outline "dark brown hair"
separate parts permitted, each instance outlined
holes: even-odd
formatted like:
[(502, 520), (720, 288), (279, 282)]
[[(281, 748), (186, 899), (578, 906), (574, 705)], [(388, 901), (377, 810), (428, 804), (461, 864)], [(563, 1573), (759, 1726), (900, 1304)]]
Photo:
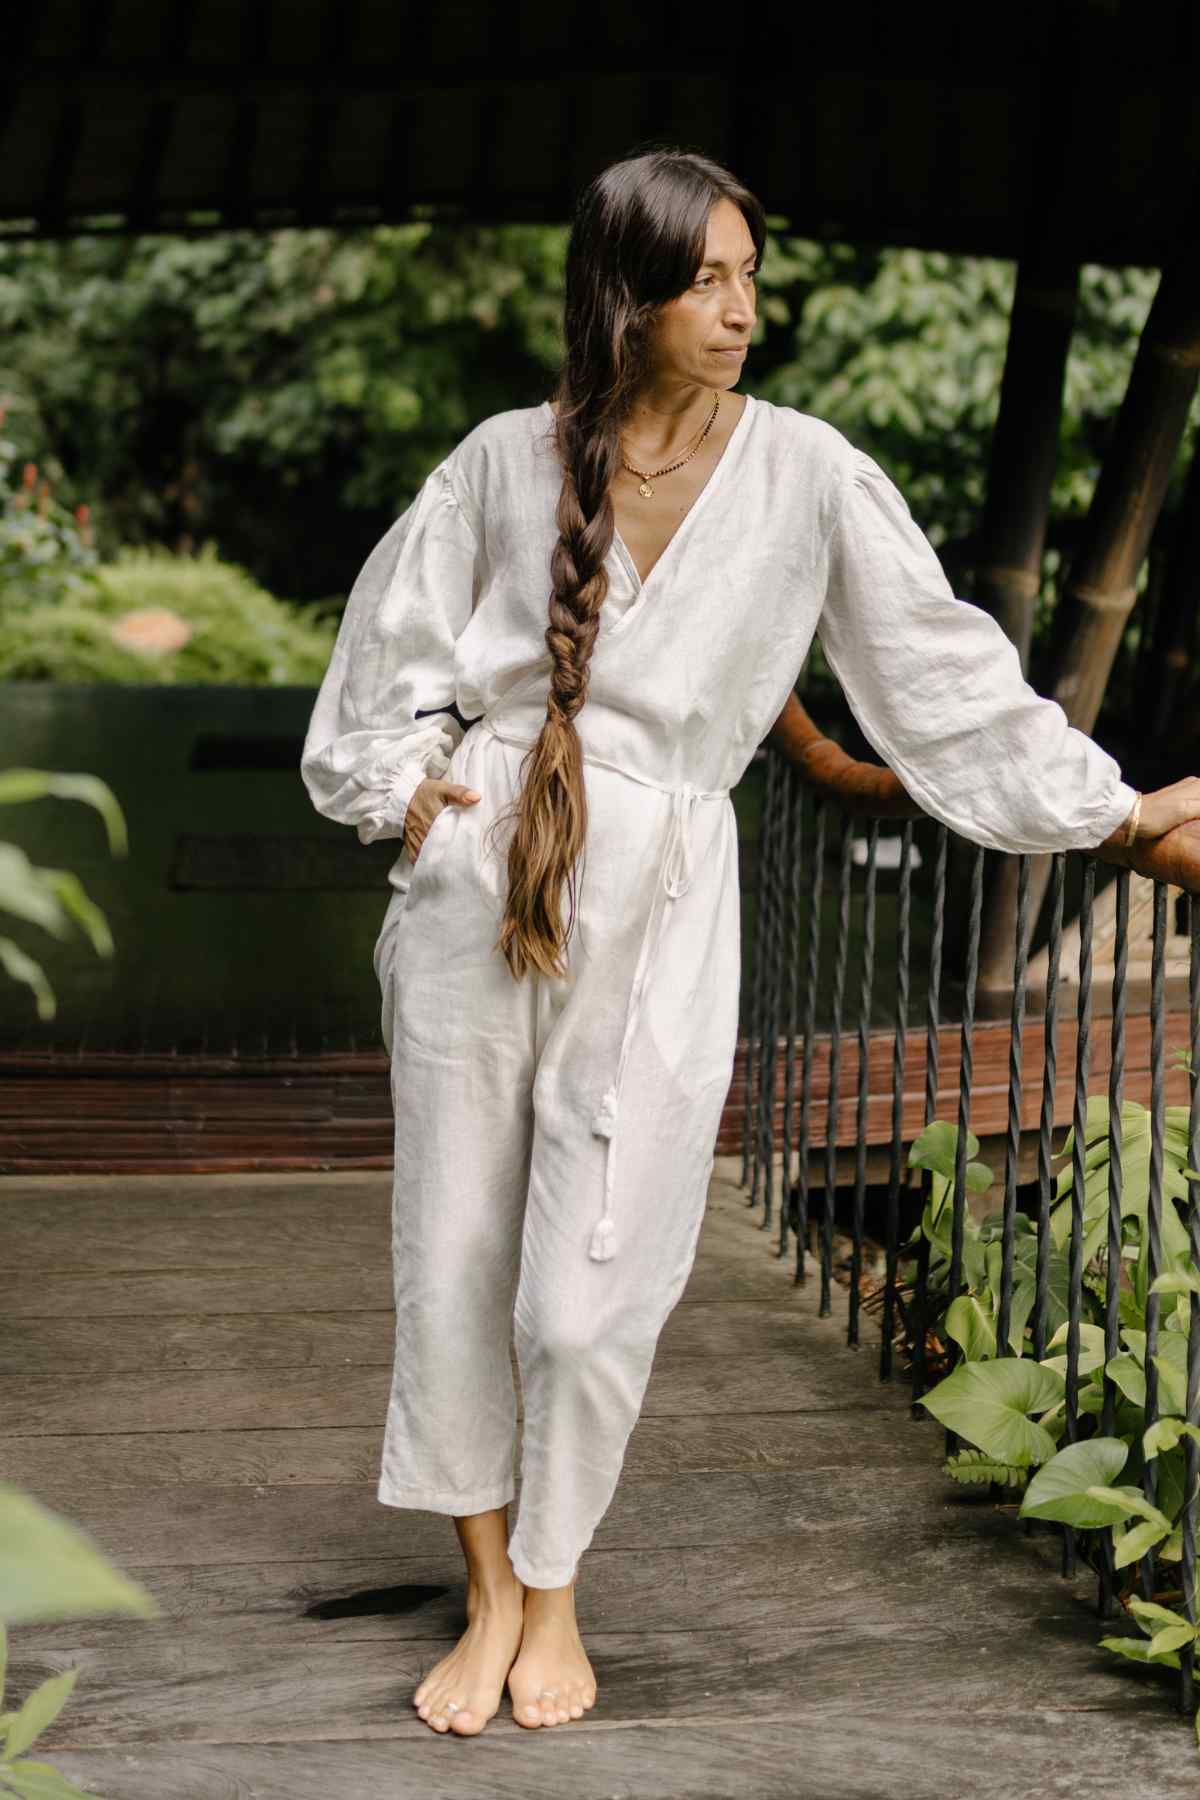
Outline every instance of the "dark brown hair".
[[(615, 526), (610, 490), (622, 463), (621, 429), (648, 369), (648, 327), (657, 308), (686, 290), (704, 260), (709, 213), (725, 197), (741, 209), (761, 260), (766, 240), (766, 219), (760, 201), (727, 170), (701, 153), (673, 147), (656, 147), (612, 163), (593, 179), (576, 202), (567, 250), (564, 316), (565, 356), (551, 398), (557, 402), (554, 431), (563, 477), (556, 513), (559, 538), (552, 555), (547, 646), (553, 661), (546, 721), (522, 763), (522, 786), (512, 809), (516, 821), (507, 852), (508, 891), (498, 943), (516, 979), (532, 968), (554, 976), (565, 974), (564, 952), (576, 911), (576, 864), (586, 840), (587, 811), (581, 743), (573, 722), (586, 698), (589, 665), (608, 584), (606, 564)], [(563, 925), (563, 886), (570, 892), (570, 913)]]

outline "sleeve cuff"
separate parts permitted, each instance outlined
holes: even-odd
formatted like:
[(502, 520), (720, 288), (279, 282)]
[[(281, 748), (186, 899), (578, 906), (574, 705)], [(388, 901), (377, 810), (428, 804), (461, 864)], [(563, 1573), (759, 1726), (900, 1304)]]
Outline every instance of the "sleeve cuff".
[(377, 791), (374, 805), (368, 808), (356, 823), (357, 834), (362, 844), (403, 837), (408, 806), (418, 786), (427, 777), (440, 778), (448, 767), (454, 746), (453, 735), (443, 727), (434, 727), (422, 745), (409, 740), (392, 746), (373, 762), (363, 778), (364, 785)]
[(1127, 822), (1137, 798), (1137, 790), (1122, 779), (1117, 782), (1109, 804), (1097, 815), (1095, 846), (1101, 844), (1115, 831)]

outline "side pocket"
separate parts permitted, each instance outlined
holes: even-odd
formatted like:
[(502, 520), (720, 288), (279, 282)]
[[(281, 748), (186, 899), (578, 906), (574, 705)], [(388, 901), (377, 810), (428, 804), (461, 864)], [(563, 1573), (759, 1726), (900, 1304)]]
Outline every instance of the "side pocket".
[(399, 892), (386, 910), (373, 954), (373, 964), (381, 995), (380, 1021), (382, 1038), (389, 1058), (392, 1052), (393, 1040), (395, 937), (405, 902)]
[(428, 875), (440, 856), (442, 843), (447, 834), (444, 823), (447, 814), (463, 810), (448, 802), (436, 814), (430, 826), (420, 850), (414, 861), (404, 901), (404, 911), (412, 904), (414, 896), (423, 884), (424, 877)]

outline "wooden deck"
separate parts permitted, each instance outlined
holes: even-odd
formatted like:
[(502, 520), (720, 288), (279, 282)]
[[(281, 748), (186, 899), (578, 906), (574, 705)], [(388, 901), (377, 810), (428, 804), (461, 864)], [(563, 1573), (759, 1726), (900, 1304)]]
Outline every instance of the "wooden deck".
[(1098, 1648), (1090, 1577), (1063, 1583), (1051, 1535), (1027, 1538), (1011, 1512), (953, 1487), (940, 1472), (941, 1427), (910, 1420), (903, 1386), (878, 1383), (874, 1347), (847, 1348), (841, 1287), (832, 1319), (817, 1318), (818, 1280), (800, 1290), (721, 1159), (689, 1288), (667, 1325), (617, 1494), (580, 1569), (580, 1623), (599, 1678), (599, 1703), (585, 1721), (527, 1733), (503, 1709), (479, 1738), (435, 1737), (410, 1708), (415, 1683), (462, 1629), (463, 1582), (451, 1520), (380, 1507), (374, 1490), (391, 1355), (387, 1173), (11, 1178), (0, 1184), (0, 1253), (6, 1273), (3, 1473), (79, 1522), (159, 1599), (162, 1619), (76, 1621), (11, 1630), (10, 1708), (48, 1674), (79, 1665), (76, 1691), (33, 1752), (108, 1800), (420, 1800), (774, 1797), (1032, 1800), (1086, 1790), (1090, 1800), (1157, 1800), (1196, 1793), (1196, 1746), (1166, 1678), (1119, 1665)]

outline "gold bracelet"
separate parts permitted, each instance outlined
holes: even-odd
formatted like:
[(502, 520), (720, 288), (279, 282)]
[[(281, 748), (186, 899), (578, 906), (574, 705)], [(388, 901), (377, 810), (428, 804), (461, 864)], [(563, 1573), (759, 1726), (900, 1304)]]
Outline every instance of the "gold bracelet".
[(1129, 848), (1134, 845), (1137, 835), (1139, 825), (1143, 795), (1139, 791), (1136, 796), (1124, 842), (1124, 847)]

